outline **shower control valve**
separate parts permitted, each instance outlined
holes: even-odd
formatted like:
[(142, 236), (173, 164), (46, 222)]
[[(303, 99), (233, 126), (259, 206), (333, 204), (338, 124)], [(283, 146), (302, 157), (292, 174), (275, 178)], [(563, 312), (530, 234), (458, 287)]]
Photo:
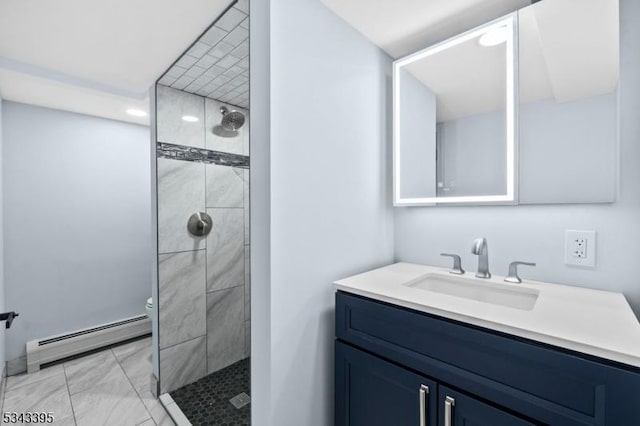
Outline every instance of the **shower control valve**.
[(197, 212), (190, 216), (187, 224), (187, 228), (190, 234), (197, 237), (201, 237), (206, 236), (211, 232), (212, 226), (212, 218), (207, 213), (203, 212)]

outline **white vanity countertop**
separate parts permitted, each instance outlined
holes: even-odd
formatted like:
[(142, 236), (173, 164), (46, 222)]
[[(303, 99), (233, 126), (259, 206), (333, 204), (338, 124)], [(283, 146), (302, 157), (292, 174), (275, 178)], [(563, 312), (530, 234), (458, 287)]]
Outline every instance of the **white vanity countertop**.
[[(424, 312), (592, 355), (630, 365), (640, 367), (640, 325), (623, 294), (563, 285), (523, 280), (522, 284), (510, 284), (503, 281), (504, 277), (496, 276), (484, 281), (538, 290), (539, 295), (533, 310), (522, 310), (415, 288), (403, 285), (430, 273), (447, 273), (446, 269), (408, 263), (398, 263), (336, 281), (336, 286), (340, 290)], [(467, 272), (463, 278), (474, 278), (474, 272)]]

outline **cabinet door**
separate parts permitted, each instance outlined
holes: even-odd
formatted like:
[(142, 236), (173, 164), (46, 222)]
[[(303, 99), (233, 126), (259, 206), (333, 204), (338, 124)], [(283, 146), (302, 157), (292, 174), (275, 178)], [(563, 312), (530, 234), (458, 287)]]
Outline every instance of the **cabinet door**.
[(489, 405), (471, 397), (452, 390), (440, 385), (438, 389), (439, 415), (440, 425), (447, 426), (519, 426), (535, 425), (516, 416)]
[(335, 426), (436, 426), (436, 404), (437, 392), (436, 383), (419, 375), (345, 344), (336, 341), (335, 351), (336, 375), (336, 421)]

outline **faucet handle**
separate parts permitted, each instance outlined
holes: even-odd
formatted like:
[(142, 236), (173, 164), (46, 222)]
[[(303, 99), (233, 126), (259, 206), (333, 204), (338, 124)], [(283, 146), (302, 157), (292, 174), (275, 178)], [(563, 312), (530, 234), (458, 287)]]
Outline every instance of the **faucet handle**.
[(439, 255), (453, 258), (453, 269), (449, 272), (453, 274), (456, 274), (461, 275), (465, 273), (461, 265), (461, 260), (460, 256), (456, 254), (442, 253)]
[(509, 267), (508, 276), (503, 280), (511, 283), (521, 283), (522, 281), (518, 275), (518, 265), (532, 266), (536, 266), (536, 263), (519, 261), (515, 261), (510, 263)]

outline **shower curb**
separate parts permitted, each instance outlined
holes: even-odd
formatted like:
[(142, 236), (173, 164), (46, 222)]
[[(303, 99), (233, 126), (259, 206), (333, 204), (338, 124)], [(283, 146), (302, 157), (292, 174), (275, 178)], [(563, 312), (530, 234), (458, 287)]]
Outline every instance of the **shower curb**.
[(160, 395), (159, 399), (161, 403), (169, 415), (177, 426), (192, 426), (192, 423), (188, 419), (180, 408), (175, 402), (169, 393), (165, 393)]

